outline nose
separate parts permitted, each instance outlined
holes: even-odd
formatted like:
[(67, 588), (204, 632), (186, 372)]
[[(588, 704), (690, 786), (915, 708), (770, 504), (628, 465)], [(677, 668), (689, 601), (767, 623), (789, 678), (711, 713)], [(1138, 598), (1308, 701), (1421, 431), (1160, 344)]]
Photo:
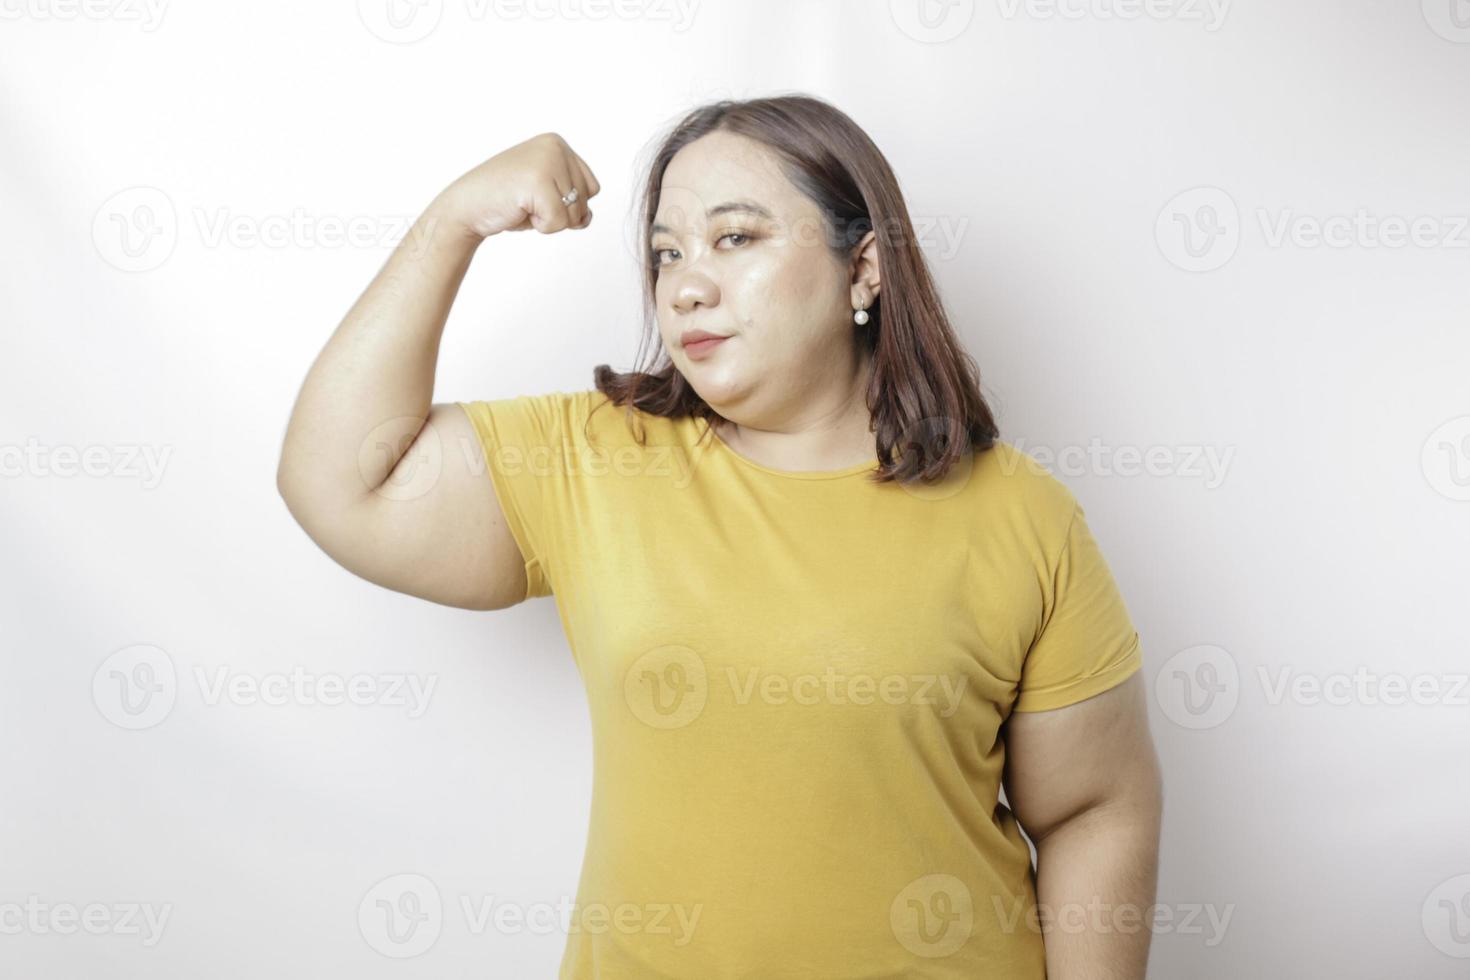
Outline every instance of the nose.
[(677, 313), (684, 314), (692, 312), (700, 306), (711, 307), (718, 303), (719, 289), (710, 277), (697, 269), (689, 268), (674, 274), (678, 277), (674, 287), (672, 297), (672, 307)]

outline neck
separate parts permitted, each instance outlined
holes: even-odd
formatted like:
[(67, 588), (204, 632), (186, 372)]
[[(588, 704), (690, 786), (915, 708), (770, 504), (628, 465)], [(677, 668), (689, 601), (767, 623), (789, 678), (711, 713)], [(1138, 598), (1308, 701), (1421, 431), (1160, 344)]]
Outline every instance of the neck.
[(864, 357), (850, 379), (834, 397), (801, 401), (791, 406), (790, 414), (778, 421), (764, 422), (758, 427), (721, 419), (716, 432), (732, 449), (756, 463), (776, 469), (799, 471), (837, 470), (876, 461), (876, 441), (871, 429), (871, 415), (866, 404), (866, 393), (872, 367), (870, 357)]

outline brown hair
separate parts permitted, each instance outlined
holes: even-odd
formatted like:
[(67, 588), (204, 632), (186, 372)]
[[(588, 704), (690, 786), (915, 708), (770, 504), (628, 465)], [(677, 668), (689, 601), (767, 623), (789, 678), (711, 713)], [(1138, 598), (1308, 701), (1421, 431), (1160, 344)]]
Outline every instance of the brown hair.
[[(915, 236), (897, 180), (879, 149), (852, 119), (832, 105), (814, 97), (796, 94), (746, 100), (722, 100), (696, 107), (676, 123), (653, 154), (641, 195), (644, 331), (636, 360), (642, 361), (657, 334), (656, 268), (651, 251), (651, 233), (666, 168), (679, 149), (710, 132), (725, 131), (758, 140), (778, 156), (785, 176), (820, 208), (828, 245), (844, 263), (869, 229), (875, 232), (882, 286), (865, 326), (853, 328), (874, 359), (866, 401), (876, 435), (878, 466), (874, 481), (940, 480), (965, 453), (990, 449), (999, 433), (990, 409), (980, 392), (978, 370), (953, 333)], [(707, 428), (718, 416), (685, 379), (659, 342), (647, 366), (620, 374), (605, 363), (594, 368), (594, 386), (616, 404), (657, 416), (704, 418)]]

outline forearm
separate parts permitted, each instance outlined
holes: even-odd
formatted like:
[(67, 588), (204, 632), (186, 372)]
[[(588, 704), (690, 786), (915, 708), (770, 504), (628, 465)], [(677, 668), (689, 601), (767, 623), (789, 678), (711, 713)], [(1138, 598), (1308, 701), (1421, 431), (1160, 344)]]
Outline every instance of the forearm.
[(1152, 909), (1156, 894), (1161, 799), (1154, 797), (1092, 808), (1066, 821), (1037, 843), (1037, 898), (1044, 936), (1048, 980), (1141, 980), (1145, 977), (1151, 933)]
[[(425, 209), (338, 326), (310, 368), (296, 400), (285, 436), (277, 475), (282, 491), (304, 508), (337, 510), (363, 497), (385, 481), (417, 431), (411, 419), (424, 419), (430, 410), (440, 340), (451, 306), (481, 238), (467, 232), (452, 214), (443, 193)], [(374, 432), (392, 419), (396, 425)]]

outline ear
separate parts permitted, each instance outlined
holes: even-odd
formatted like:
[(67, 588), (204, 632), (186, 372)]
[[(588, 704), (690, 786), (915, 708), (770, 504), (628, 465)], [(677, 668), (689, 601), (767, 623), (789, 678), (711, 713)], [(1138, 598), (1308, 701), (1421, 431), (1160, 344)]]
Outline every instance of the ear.
[(851, 270), (851, 300), (854, 308), (867, 309), (875, 301), (881, 290), (881, 271), (879, 265), (875, 231), (870, 230), (864, 236), (852, 249)]

